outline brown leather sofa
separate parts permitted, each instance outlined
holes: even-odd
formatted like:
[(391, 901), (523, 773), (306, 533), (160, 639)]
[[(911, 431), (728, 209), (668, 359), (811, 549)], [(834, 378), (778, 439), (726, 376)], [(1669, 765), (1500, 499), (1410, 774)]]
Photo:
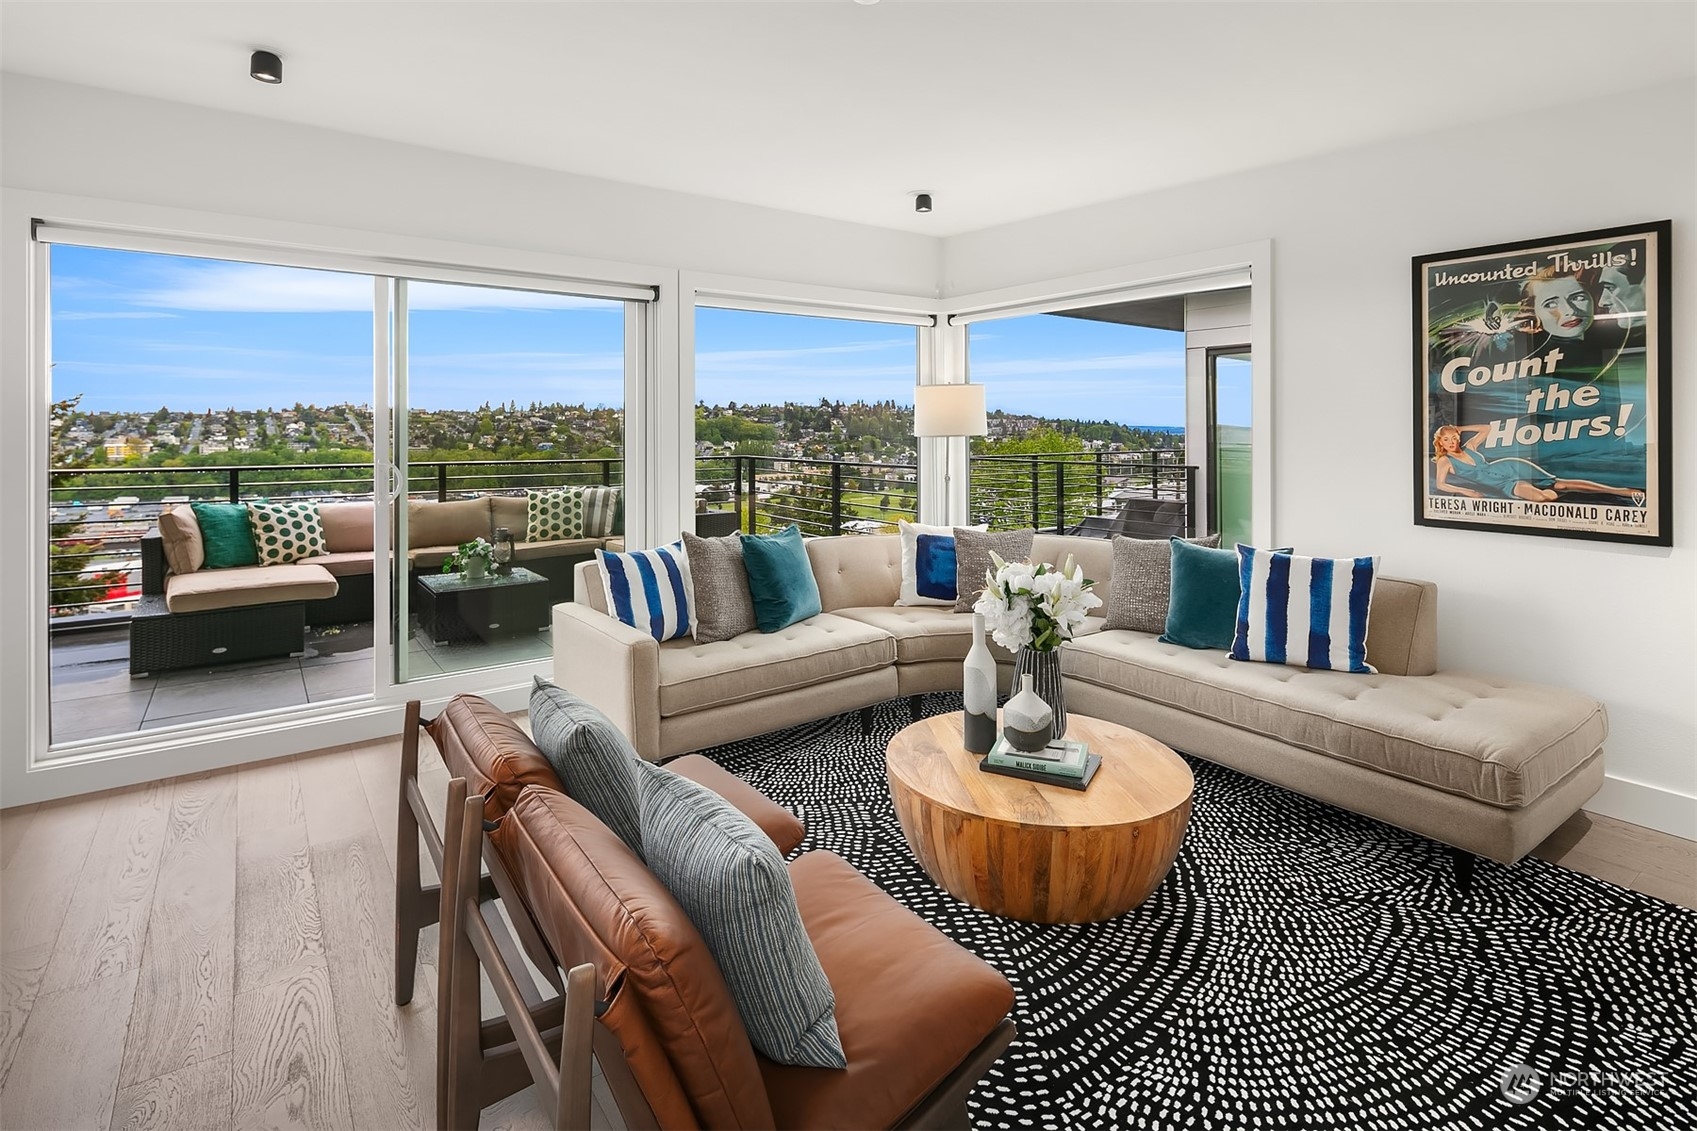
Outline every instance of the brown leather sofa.
[[(904, 908), (831, 852), (806, 852), (789, 865), (802, 919), (835, 992), (837, 1024), (849, 1065), (844, 1071), (774, 1064), (753, 1050), (718, 967), (687, 915), (637, 855), (600, 821), (561, 791), (545, 761), (517, 726), (483, 701), (461, 696), (428, 727), (451, 771), (470, 775), (450, 785), (450, 797), (469, 798), (445, 848), (442, 966), (439, 1116), (444, 1127), (475, 1126), (479, 1109), (530, 1083), (512, 1071), (519, 1058), (563, 1112), (573, 1073), (571, 1001), (531, 1002), (517, 994), (511, 960), (492, 942), (476, 867), (483, 860), (533, 960), (561, 990), (564, 968), (595, 998), (594, 1049), (627, 1127), (967, 1127), (966, 1095), (1013, 1039), (1013, 990), (1001, 975)], [(704, 758), (673, 761), (751, 815), (781, 849), (799, 839), (796, 819)], [(403, 754), (401, 843), (417, 843), (406, 813), (418, 810), (415, 736), (412, 757)], [(478, 970), (488, 973), (508, 1017), (479, 1025)]]

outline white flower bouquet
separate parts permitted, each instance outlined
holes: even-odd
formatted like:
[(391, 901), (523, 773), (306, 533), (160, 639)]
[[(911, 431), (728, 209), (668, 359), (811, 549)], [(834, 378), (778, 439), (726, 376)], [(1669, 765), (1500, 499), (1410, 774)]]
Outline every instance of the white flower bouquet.
[(1092, 591), (1095, 583), (1086, 578), (1070, 554), (1061, 569), (1046, 563), (1007, 562), (992, 552), (994, 567), (986, 573), (986, 586), (973, 606), (975, 612), (983, 615), (995, 641), (1012, 652), (1023, 647), (1042, 652), (1053, 651), (1080, 630), (1089, 611), (1103, 603)]

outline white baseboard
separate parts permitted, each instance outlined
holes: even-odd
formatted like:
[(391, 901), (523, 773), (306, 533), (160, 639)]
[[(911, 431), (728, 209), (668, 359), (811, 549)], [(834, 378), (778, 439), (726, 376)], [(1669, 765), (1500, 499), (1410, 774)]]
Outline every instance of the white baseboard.
[(1697, 797), (1611, 775), (1606, 777), (1601, 789), (1584, 807), (1586, 811), (1603, 815), (1691, 840), (1697, 840)]

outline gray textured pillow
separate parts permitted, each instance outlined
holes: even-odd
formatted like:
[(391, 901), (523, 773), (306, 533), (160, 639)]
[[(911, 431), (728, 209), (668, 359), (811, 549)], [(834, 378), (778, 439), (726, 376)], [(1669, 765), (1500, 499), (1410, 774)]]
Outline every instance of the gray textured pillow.
[(646, 765), (617, 726), (594, 706), (538, 676), (529, 700), (529, 713), (534, 741), (557, 774), (567, 795), (590, 811), (634, 851), (642, 852), (636, 773), (638, 766)]
[[(1135, 539), (1117, 535), (1113, 540), (1113, 571), (1105, 613), (1106, 629), (1127, 629), (1158, 634), (1164, 632), (1170, 603), (1171, 581), (1171, 542), (1167, 539)], [(1200, 547), (1217, 548), (1221, 542), (1218, 534), (1185, 540)]]
[(996, 532), (988, 532), (956, 527), (954, 531), (956, 552), (957, 598), (954, 608), (958, 612), (969, 612), (985, 587), (985, 574), (992, 568), (991, 551), (1008, 561), (1026, 561), (1030, 559), (1035, 531), (1031, 529)]
[(637, 772), (645, 862), (681, 905), (705, 941), (725, 979), (752, 1044), (767, 1057), (780, 1063), (831, 1068), (847, 1067), (834, 1015), (834, 993), (803, 926), (787, 868), (769, 838), (747, 817), (713, 792), (671, 771), (644, 763)]
[(720, 537), (705, 538), (684, 531), (682, 536), (690, 566), (694, 600), (696, 643), (706, 643), (727, 640), (748, 632), (756, 631), (758, 626), (739, 534), (735, 533)]

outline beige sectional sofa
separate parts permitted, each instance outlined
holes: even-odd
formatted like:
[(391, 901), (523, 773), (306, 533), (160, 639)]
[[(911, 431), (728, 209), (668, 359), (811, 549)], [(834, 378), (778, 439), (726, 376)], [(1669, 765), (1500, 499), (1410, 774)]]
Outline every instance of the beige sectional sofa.
[[(1589, 799), (1602, 783), (1606, 714), (1595, 700), (1574, 691), (1436, 668), (1436, 586), (1381, 576), (1374, 590), (1367, 651), (1378, 675), (1357, 675), (1229, 660), (1223, 651), (1186, 649), (1128, 629), (1103, 630), (1100, 616), (1062, 652), (1069, 710), (1134, 727), (1178, 749), (1507, 864), (1521, 858)], [(646, 757), (659, 759), (899, 697), (960, 688), (960, 665), (970, 643), (971, 615), (939, 607), (899, 607), (900, 547), (895, 535), (812, 539), (806, 544), (823, 603), (820, 615), (770, 635), (755, 633), (701, 646), (687, 639), (661, 644), (607, 615), (595, 563), (579, 564), (575, 602), (554, 608), (555, 679), (609, 713)], [(1072, 553), (1105, 594), (1111, 583), (1112, 553), (1109, 541), (1039, 534), (1032, 557), (1057, 563)], [(998, 649), (1005, 687), (1014, 658)]]
[[(197, 529), (190, 523), (187, 532), (167, 517), (142, 540), (143, 595), (131, 620), (131, 673), (139, 674), (289, 654), (302, 650), (305, 625), (356, 623), (373, 619), (374, 504), (325, 502), (318, 506), (326, 553), (286, 564), (204, 570)], [(602, 537), (527, 542), (528, 502), (525, 496), (490, 495), (461, 500), (408, 502), (408, 573), (435, 572), (462, 541), (492, 537), (494, 529), (505, 526), (513, 535), (515, 562), (549, 579), (551, 601), (572, 600), (573, 566), (592, 557), (597, 547), (622, 544), (622, 539)]]

